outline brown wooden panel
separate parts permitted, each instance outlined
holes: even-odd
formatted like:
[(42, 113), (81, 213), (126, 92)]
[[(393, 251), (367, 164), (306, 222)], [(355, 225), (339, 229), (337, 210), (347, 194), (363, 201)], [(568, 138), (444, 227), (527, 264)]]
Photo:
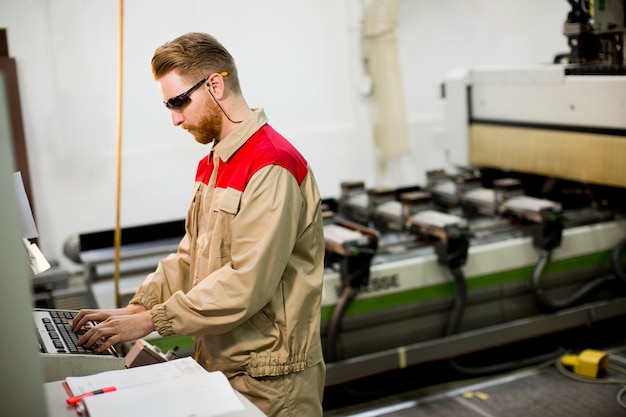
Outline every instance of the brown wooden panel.
[(24, 131), (17, 73), (17, 67), (15, 59), (8, 56), (8, 46), (6, 29), (0, 28), (0, 73), (5, 78), (6, 92), (6, 98), (9, 110), (10, 129), (12, 138), (13, 154), (15, 165), (15, 169), (20, 171), (22, 176), (26, 192), (35, 218), (35, 211), (33, 195), (32, 191), (27, 149)]

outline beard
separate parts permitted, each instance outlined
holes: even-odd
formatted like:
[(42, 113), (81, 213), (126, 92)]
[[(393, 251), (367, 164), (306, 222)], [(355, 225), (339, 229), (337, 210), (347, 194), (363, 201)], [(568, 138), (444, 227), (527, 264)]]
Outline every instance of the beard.
[(189, 131), (197, 142), (201, 144), (210, 144), (214, 139), (219, 140), (221, 135), (222, 117), (216, 105), (209, 101), (207, 101), (204, 114), (197, 125), (181, 126), (185, 129)]

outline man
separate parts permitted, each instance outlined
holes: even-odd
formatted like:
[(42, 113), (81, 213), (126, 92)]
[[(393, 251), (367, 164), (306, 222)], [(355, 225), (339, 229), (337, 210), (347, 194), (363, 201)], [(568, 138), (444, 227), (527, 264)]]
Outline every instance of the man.
[(198, 165), (193, 196), (186, 220), (186, 232), (175, 253), (160, 261), (156, 270), (148, 276), (125, 308), (105, 310), (81, 310), (74, 322), (76, 331), (88, 320), (102, 321), (79, 338), (79, 343), (91, 346), (96, 340), (105, 339), (100, 351), (116, 343), (139, 339), (156, 330), (163, 336), (188, 335), (194, 338), (195, 359), (209, 371), (222, 371), (234, 387), (269, 416), (321, 416), (325, 372), (320, 339), (320, 306), (323, 277), (324, 243), (320, 196), (313, 173), (302, 155), (269, 125), (263, 109), (250, 109), (241, 92), (235, 63), (229, 52), (212, 36), (201, 33), (188, 33), (158, 48), (152, 60), (152, 70), (165, 104), (170, 111), (173, 123), (191, 133), (198, 142), (212, 145), (210, 152)]

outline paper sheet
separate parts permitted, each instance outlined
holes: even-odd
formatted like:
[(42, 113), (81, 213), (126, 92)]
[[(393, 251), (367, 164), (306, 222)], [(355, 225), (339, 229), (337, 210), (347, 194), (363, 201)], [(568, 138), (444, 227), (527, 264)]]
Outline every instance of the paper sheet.
[(244, 406), (235, 393), (224, 374), (220, 372), (206, 372), (193, 358), (187, 357), (162, 363), (122, 370), (110, 371), (83, 377), (67, 377), (66, 381), (72, 393), (76, 395), (108, 386), (115, 386), (117, 391), (84, 398), (83, 402), (90, 417), (131, 415), (135, 417), (142, 416), (178, 416), (211, 417), (242, 410)]
[(28, 196), (27, 196), (22, 176), (20, 171), (18, 171), (13, 173), (14, 182), (20, 213), (20, 218), (22, 227), (23, 237), (26, 239), (33, 239), (39, 237)]
[(27, 252), (28, 261), (32, 269), (34, 275), (36, 275), (47, 270), (51, 268), (51, 266), (39, 248), (36, 243), (30, 243), (27, 239), (23, 239), (24, 245)]

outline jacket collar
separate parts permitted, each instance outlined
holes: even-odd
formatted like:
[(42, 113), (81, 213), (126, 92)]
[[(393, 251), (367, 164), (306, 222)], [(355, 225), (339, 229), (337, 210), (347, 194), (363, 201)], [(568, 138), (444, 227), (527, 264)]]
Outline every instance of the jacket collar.
[(243, 120), (236, 128), (225, 137), (218, 142), (213, 142), (212, 150), (222, 161), (226, 161), (253, 135), (264, 125), (268, 122), (268, 120), (262, 108), (254, 108), (248, 117)]

